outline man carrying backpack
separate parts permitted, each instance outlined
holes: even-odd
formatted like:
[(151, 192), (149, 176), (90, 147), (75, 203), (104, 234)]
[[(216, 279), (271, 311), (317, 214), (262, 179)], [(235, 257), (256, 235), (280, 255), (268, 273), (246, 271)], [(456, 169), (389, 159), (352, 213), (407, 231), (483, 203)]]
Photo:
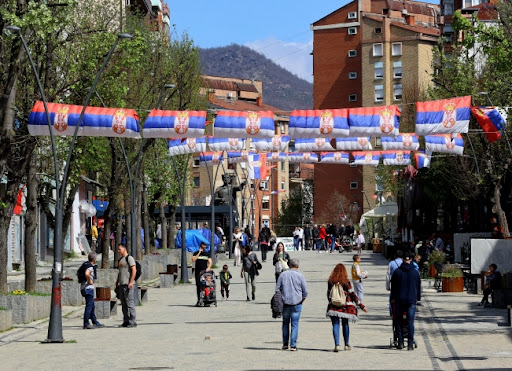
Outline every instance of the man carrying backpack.
[[(95, 315), (94, 292), (94, 280), (97, 279), (96, 266), (95, 267), (97, 254), (93, 251), (88, 254), (88, 261), (83, 263), (77, 273), (78, 279), (81, 286), (81, 295), (85, 298), (86, 304), (84, 314), (84, 322), (83, 329), (91, 329), (104, 327), (104, 325), (98, 322)], [(92, 321), (92, 324), (89, 322)]]
[(116, 286), (116, 292), (122, 304), (123, 318), (123, 323), (118, 327), (129, 327), (127, 328), (137, 327), (135, 305), (135, 298), (136, 296), (134, 284), (137, 273), (137, 268), (135, 260), (130, 254), (129, 256), (125, 245), (119, 243), (118, 248), (118, 252), (121, 256), (118, 262), (118, 267), (119, 271)]

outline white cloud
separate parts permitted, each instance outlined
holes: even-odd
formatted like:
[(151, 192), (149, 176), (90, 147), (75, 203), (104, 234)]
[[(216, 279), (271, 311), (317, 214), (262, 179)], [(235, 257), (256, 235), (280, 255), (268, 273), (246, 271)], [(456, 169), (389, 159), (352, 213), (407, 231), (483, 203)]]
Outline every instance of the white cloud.
[(264, 55), (279, 65), (300, 77), (310, 82), (313, 82), (312, 69), (312, 56), (310, 55), (313, 45), (312, 41), (302, 43), (300, 42), (287, 42), (270, 37), (264, 40), (255, 40), (244, 45)]

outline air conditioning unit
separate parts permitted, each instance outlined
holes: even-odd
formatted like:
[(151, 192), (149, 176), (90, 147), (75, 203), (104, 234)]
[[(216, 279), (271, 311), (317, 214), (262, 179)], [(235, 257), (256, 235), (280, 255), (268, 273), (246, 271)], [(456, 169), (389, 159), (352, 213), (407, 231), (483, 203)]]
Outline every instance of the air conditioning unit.
[(228, 92), (227, 97), (229, 98), (233, 98), (233, 93), (232, 92)]
[(402, 12), (403, 15), (408, 15), (408, 13), (407, 9), (403, 9)]

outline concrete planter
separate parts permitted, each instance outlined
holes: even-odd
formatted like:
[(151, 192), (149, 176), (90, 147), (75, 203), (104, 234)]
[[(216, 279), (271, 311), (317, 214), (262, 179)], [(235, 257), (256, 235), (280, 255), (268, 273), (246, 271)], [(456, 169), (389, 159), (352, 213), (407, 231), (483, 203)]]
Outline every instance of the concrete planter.
[(50, 313), (51, 296), (21, 295), (0, 295), (0, 306), (7, 308), (12, 312), (12, 323), (17, 324), (23, 324), (32, 322), (36, 320), (48, 317)]
[(97, 270), (98, 278), (95, 282), (95, 286), (98, 287), (109, 287), (114, 290), (118, 275), (118, 269), (112, 268), (110, 269), (99, 269)]
[(12, 326), (12, 312), (9, 310), (0, 310), (0, 332), (11, 328)]
[[(62, 305), (67, 306), (78, 306), (83, 304), (84, 300), (80, 292), (80, 285), (77, 281), (67, 280), (61, 281), (62, 299)], [(46, 294), (52, 294), (52, 280), (46, 281), (38, 281), (36, 284), (36, 292)]]

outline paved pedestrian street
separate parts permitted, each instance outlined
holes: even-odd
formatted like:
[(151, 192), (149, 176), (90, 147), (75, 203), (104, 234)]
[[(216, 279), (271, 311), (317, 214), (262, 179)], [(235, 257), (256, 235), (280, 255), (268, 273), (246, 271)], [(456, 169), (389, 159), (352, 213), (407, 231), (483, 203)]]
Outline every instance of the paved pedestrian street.
[(360, 323), (350, 325), (350, 342), (352, 350), (335, 353), (330, 320), (325, 315), (327, 300), (327, 279), (335, 264), (342, 262), (350, 269), (352, 262), (352, 253), (319, 254), (311, 251), (290, 252), (291, 257), (300, 259), (300, 271), (305, 275), (308, 285), (309, 295), (304, 304), (300, 324), (297, 353), (281, 350), (281, 319), (272, 319), (270, 304), (275, 285), (274, 270), (270, 259), (265, 263), (257, 280), (256, 301), (246, 302), (245, 287), (238, 267), (233, 267), (232, 262), (220, 261), (219, 266), (227, 262), (233, 275), (230, 300), (222, 302), (217, 279), (218, 307), (195, 308), (195, 284), (180, 285), (170, 289), (150, 288), (149, 301), (137, 308), (138, 328), (117, 328), (123, 322), (120, 307), (116, 317), (104, 320), (105, 329), (82, 330), (83, 307), (64, 307), (63, 330), (66, 344), (40, 344), (46, 338), (48, 319), (20, 327), (0, 334), (0, 370), (74, 370), (78, 369), (121, 370), (197, 370), (202, 369), (225, 370), (279, 369), (286, 370), (335, 369), (421, 370), (512, 369), (512, 329), (506, 325), (506, 310), (478, 307), (480, 296), (463, 293), (438, 293), (428, 288), (429, 283), (424, 280), (423, 306), (418, 308), (415, 337), (418, 347), (414, 351), (391, 349), (392, 328), (388, 308), (388, 293), (385, 289), (385, 275), (388, 263), (381, 254), (363, 251), (361, 267), (369, 272), (369, 278), (364, 281), (364, 303), (369, 309), (368, 313), (360, 313)]

